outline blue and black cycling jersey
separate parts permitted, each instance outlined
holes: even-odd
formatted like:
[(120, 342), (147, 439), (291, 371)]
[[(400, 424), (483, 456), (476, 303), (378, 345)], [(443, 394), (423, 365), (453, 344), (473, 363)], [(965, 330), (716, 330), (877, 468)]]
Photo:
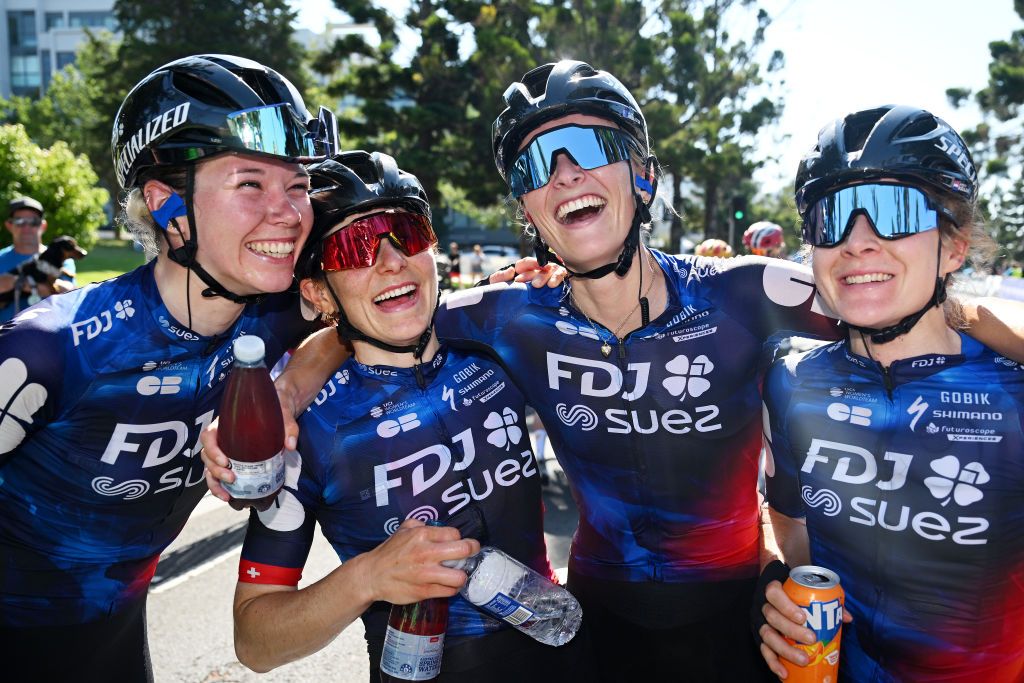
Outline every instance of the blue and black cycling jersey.
[(275, 359), (305, 331), (294, 294), (267, 297), (263, 304), (247, 306), (238, 321), (224, 334), (210, 338), (191, 331), (171, 315), (158, 294), (151, 263), (117, 278), (44, 300), (0, 328), (0, 566), (0, 626), (75, 625), (108, 616), (145, 594), (161, 551), (175, 538), (206, 489), (201, 459), (197, 456), (199, 433), (216, 416), (224, 380), (233, 360), (232, 343), (237, 336), (255, 334), (265, 339), (268, 359)]
[[(668, 305), (660, 316), (618, 343), (606, 328), (593, 324), (570, 303), (566, 289), (536, 289), (522, 285), (495, 285), (460, 292), (445, 299), (437, 318), (437, 333), (453, 345), (485, 349), (497, 357), (541, 417), (581, 514), (571, 551), (570, 570), (589, 577), (630, 582), (713, 582), (756, 577), (758, 569), (758, 505), (756, 485), (761, 434), (759, 376), (767, 343), (784, 332), (836, 337), (836, 325), (818, 311), (809, 270), (785, 261), (755, 257), (726, 260), (696, 257), (674, 257), (653, 251), (668, 284)], [(600, 349), (606, 340), (613, 348), (607, 358)]]
[(855, 620), (844, 628), (841, 652), (842, 676), (855, 681), (1021, 681), (1024, 669), (1024, 367), (999, 355), (961, 334), (961, 354), (929, 355), (897, 361), (884, 371), (876, 362), (852, 354), (845, 341), (776, 362), (765, 380), (767, 496), (774, 509), (793, 518), (806, 518), (812, 562), (836, 571), (846, 592), (846, 607)]
[[(442, 348), (428, 363), (421, 364), (422, 386), (413, 368), (364, 365), (351, 358), (341, 366), (300, 420), (299, 453), (288, 453), (285, 488), (269, 511), (252, 513), (239, 567), (239, 581), (280, 585), (297, 585), (311, 544), (316, 521), (343, 562), (380, 545), (408, 518), (443, 520), (485, 544), (497, 546), (547, 577), (553, 575), (546, 556), (539, 477), (525, 423), (523, 396), (498, 365), (488, 359)], [(457, 596), (451, 600), (447, 637), (481, 636), (506, 627)], [(368, 639), (382, 639), (387, 613), (364, 614)]]

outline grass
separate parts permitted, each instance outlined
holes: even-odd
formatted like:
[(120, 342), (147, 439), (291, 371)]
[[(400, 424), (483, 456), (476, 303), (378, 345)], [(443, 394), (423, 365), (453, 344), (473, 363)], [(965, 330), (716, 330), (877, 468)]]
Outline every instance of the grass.
[(134, 249), (133, 244), (130, 240), (119, 240), (110, 239), (99, 241), (84, 259), (77, 262), (76, 284), (79, 286), (108, 279), (133, 269), (145, 262), (143, 253)]

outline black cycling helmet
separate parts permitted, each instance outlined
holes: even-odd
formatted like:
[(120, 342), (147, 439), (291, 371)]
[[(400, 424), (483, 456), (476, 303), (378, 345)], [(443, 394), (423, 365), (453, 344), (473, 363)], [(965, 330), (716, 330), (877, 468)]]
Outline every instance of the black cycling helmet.
[(255, 61), (230, 55), (205, 54), (183, 58), (159, 67), (137, 84), (124, 100), (114, 121), (112, 133), (112, 156), (119, 183), (127, 190), (133, 187), (141, 170), (150, 166), (189, 163), (227, 150), (261, 154), (303, 163), (325, 158), (336, 148), (337, 134), (333, 115), (323, 108), (315, 120), (306, 108), (299, 93), (288, 80), (275, 71)]
[(817, 145), (801, 159), (795, 182), (797, 206), (801, 214), (830, 191), (842, 187), (884, 178), (892, 178), (927, 187), (942, 195), (951, 196), (973, 203), (977, 199), (978, 187), (976, 170), (966, 144), (957, 132), (941, 119), (924, 110), (907, 106), (888, 105), (878, 108), (852, 113), (829, 124), (819, 132)]
[(614, 122), (634, 139), (645, 156), (649, 154), (649, 146), (646, 121), (635, 98), (623, 84), (610, 73), (595, 69), (583, 61), (564, 60), (537, 67), (524, 75), (521, 82), (510, 84), (503, 96), (506, 107), (495, 120), (492, 127), (492, 149), (496, 166), (503, 179), (508, 180), (507, 171), (521, 144), (533, 130), (547, 121), (570, 114), (579, 113), (602, 117)]
[[(319, 271), (317, 263), (321, 257), (321, 242), (332, 229), (351, 215), (371, 211), (375, 208), (398, 207), (431, 218), (431, 212), (426, 193), (417, 177), (399, 168), (394, 158), (387, 154), (357, 150), (343, 153), (308, 167), (311, 184), (310, 194), (315, 214), (313, 230), (296, 263), (295, 276), (300, 279), (311, 277)], [(338, 310), (336, 328), (340, 337), (348, 341), (361, 340), (388, 351), (398, 353), (411, 353), (419, 359), (431, 337), (433, 326), (433, 317), (415, 345), (397, 346), (369, 336), (350, 322), (330, 281), (325, 276), (323, 283), (333, 299)]]
[(308, 167), (311, 183), (310, 195), (314, 205), (315, 217), (313, 229), (308, 243), (317, 242), (332, 228), (350, 215), (367, 211), (380, 206), (400, 206), (410, 211), (431, 218), (431, 212), (425, 190), (415, 176), (399, 168), (394, 158), (387, 154), (357, 150), (343, 153)]

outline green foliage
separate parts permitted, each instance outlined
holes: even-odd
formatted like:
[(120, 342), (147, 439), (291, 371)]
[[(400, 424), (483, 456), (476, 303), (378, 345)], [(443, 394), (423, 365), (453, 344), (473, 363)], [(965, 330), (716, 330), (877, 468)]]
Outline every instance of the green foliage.
[[(0, 206), (5, 207), (10, 200), (19, 195), (30, 195), (43, 204), (48, 227), (43, 239), (46, 241), (57, 235), (72, 235), (87, 249), (96, 240), (96, 230), (107, 221), (102, 208), (109, 195), (104, 189), (96, 187), (97, 177), (85, 156), (76, 156), (65, 142), (58, 141), (46, 149), (32, 142), (22, 125), (1, 125), (0, 130)], [(4, 229), (0, 238), (0, 247), (10, 243), (10, 234)]]
[[(781, 67), (781, 54), (773, 54), (765, 70), (754, 58), (769, 20), (763, 12), (750, 15), (756, 26), (749, 40), (734, 40), (724, 28), (724, 18), (734, 5), (737, 13), (746, 12), (751, 0), (496, 0), (412, 0), (405, 17), (395, 17), (372, 0), (335, 0), (335, 5), (356, 21), (374, 24), (381, 42), (373, 46), (360, 36), (348, 35), (315, 59), (314, 68), (324, 74), (340, 74), (329, 87), (335, 97), (354, 96), (364, 104), (342, 114), (343, 135), (357, 147), (387, 151), (420, 177), (431, 197), (438, 199), (441, 182), (464, 189), (466, 200), (479, 205), (495, 205), (508, 191), (494, 170), (489, 126), (501, 109), (503, 90), (533, 66), (565, 58), (577, 58), (614, 73), (639, 99), (647, 117), (656, 154), (679, 186), (697, 182), (698, 197), (677, 201), (676, 209), (713, 233), (727, 225), (722, 189), (749, 177), (756, 165), (751, 159), (753, 134), (778, 117), (780, 109), (771, 98), (752, 94), (763, 84), (762, 72)], [(407, 68), (395, 62), (399, 43), (408, 43), (410, 34), (420, 39)]]
[(89, 252), (88, 257), (78, 263), (77, 268), (76, 282), (79, 286), (108, 279), (120, 275), (141, 265), (146, 261), (143, 253), (135, 249), (131, 241), (123, 240), (100, 240)]

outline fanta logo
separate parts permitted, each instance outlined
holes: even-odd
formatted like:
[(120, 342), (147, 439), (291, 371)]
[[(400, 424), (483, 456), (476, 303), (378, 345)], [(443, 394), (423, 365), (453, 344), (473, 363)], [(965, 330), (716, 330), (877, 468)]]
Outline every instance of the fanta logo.
[(806, 606), (801, 607), (805, 613), (806, 617), (805, 625), (816, 633), (817, 639), (823, 643), (827, 643), (832, 640), (842, 623), (843, 609), (842, 605), (837, 598), (828, 602), (819, 602), (815, 601)]

